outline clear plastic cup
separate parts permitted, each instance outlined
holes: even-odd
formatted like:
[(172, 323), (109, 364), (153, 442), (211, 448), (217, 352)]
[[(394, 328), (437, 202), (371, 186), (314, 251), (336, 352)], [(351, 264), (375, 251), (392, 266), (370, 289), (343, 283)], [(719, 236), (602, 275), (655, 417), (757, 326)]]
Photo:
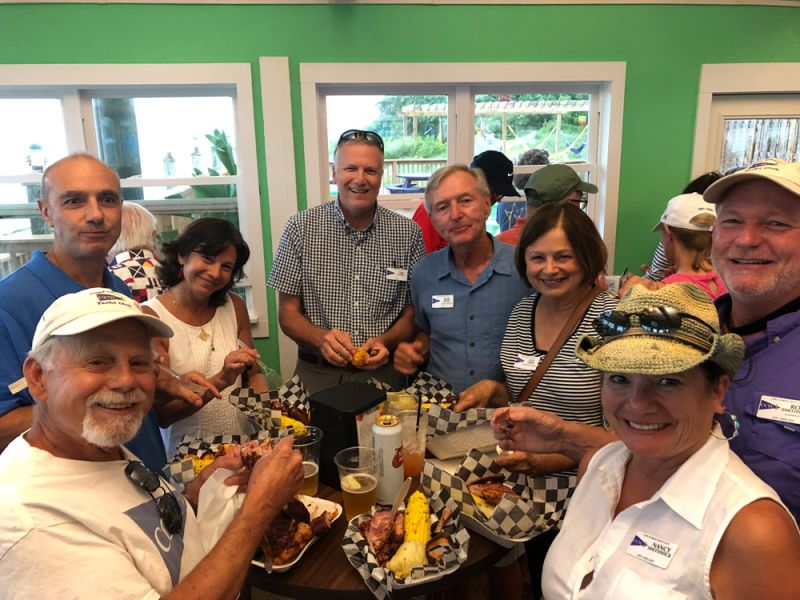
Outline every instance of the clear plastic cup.
[(375, 503), (377, 488), (377, 468), (378, 462), (376, 452), (372, 448), (357, 446), (344, 449), (337, 453), (334, 458), (339, 474), (345, 514), (348, 521), (361, 514), (368, 512)]
[(421, 414), (419, 418), (419, 425), (417, 426), (417, 410), (406, 410), (397, 413), (402, 428), (403, 438), (403, 456), (404, 478), (410, 477), (418, 480), (420, 476), (426, 448), (427, 420), (427, 415)]

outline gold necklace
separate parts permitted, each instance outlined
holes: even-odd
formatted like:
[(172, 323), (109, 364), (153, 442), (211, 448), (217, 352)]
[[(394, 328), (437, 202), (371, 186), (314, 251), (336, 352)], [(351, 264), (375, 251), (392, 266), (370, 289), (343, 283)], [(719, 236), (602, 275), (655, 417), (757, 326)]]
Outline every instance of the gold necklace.
[[(210, 339), (211, 341), (211, 351), (214, 353), (215, 349), (213, 331), (209, 333), (205, 330), (204, 326), (199, 326), (200, 332), (196, 335), (201, 341), (206, 342)], [(165, 294), (169, 299), (174, 307), (182, 311), (184, 310), (184, 307), (179, 304), (175, 296), (176, 296), (175, 292), (170, 288)]]

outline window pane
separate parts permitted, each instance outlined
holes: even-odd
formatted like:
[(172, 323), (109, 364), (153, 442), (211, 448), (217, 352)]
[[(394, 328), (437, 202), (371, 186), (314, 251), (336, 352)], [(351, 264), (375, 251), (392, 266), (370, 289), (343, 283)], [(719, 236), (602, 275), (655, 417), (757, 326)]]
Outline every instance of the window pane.
[(551, 93), (547, 94), (480, 94), (475, 96), (475, 133), (474, 146), (476, 154), (488, 150), (496, 150), (502, 152), (516, 164), (533, 164), (525, 162), (519, 163), (519, 158), (527, 151), (537, 149), (548, 151), (550, 162), (586, 161), (591, 95), (586, 93)]
[[(329, 160), (332, 166), (333, 156), (340, 134), (348, 129), (361, 129), (375, 131), (383, 137), (385, 146), (385, 160), (382, 193), (410, 193), (421, 192), (429, 175), (447, 162), (448, 126), (448, 99), (446, 95), (408, 96), (327, 95), (327, 115)], [(336, 187), (331, 180), (331, 193), (336, 194)]]
[[(0, 147), (0, 175), (22, 175), (34, 172), (41, 172), (43, 167), (67, 155), (67, 148), (61, 103), (60, 99), (0, 99), (0, 136), (2, 140)], [(18, 197), (15, 202), (26, 201)], [(3, 201), (9, 201), (4, 194)]]
[[(148, 178), (181, 177), (237, 174), (233, 99), (229, 97), (176, 97), (172, 98), (94, 98), (92, 102), (97, 134), (97, 142), (101, 159), (116, 169), (122, 178), (137, 176)], [(150, 192), (161, 197), (176, 193), (174, 188), (151, 188)], [(141, 195), (132, 190), (125, 190), (126, 199), (143, 199)], [(177, 191), (184, 192), (187, 185)]]
[(776, 158), (791, 162), (800, 162), (800, 118), (764, 118), (760, 119), (724, 119), (724, 137), (720, 171), (724, 172), (731, 168), (745, 167), (756, 161), (768, 158)]

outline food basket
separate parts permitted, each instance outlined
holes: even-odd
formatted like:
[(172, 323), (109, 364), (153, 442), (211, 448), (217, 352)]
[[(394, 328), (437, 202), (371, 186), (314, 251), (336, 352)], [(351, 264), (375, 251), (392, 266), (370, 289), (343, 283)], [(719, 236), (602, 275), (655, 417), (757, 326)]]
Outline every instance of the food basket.
[(349, 562), (358, 572), (374, 596), (380, 600), (388, 597), (392, 590), (403, 589), (439, 579), (457, 570), (467, 559), (469, 543), (469, 534), (461, 523), (458, 507), (452, 502), (446, 504), (437, 494), (431, 494), (429, 489), (422, 490), (429, 499), (431, 518), (431, 526), (433, 530), (446, 505), (453, 511), (443, 529), (442, 534), (449, 536), (452, 544), (444, 553), (439, 564), (421, 566), (413, 568), (410, 575), (403, 580), (397, 580), (392, 572), (380, 564), (358, 526), (360, 522), (370, 517), (371, 513), (360, 515), (350, 521), (341, 544)]

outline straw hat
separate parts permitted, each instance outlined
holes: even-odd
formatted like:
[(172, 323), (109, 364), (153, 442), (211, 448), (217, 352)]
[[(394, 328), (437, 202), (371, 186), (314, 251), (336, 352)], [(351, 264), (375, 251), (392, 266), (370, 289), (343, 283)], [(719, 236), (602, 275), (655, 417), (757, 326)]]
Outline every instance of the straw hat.
[[(577, 343), (576, 354), (587, 365), (600, 371), (657, 375), (684, 372), (708, 360), (720, 366), (727, 375), (733, 376), (740, 367), (744, 353), (744, 345), (741, 338), (734, 334), (720, 335), (718, 316), (714, 305), (706, 293), (693, 284), (676, 283), (651, 291), (641, 285), (634, 285), (620, 302), (615, 312), (633, 317), (626, 331), (602, 337), (584, 335)], [(661, 333), (647, 332), (640, 326), (637, 315), (650, 309), (668, 307), (684, 315), (681, 319), (680, 326), (673, 331)]]

